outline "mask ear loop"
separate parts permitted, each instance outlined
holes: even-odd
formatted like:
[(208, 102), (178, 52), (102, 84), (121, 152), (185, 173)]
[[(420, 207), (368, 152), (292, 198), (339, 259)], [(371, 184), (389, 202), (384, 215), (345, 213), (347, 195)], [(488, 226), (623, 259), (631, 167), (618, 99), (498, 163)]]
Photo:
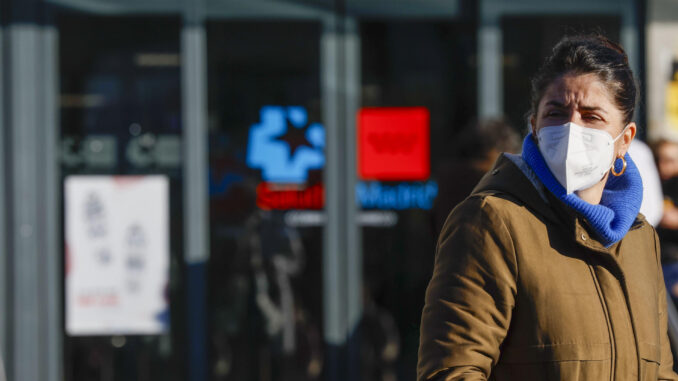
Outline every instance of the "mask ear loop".
[[(610, 170), (612, 174), (616, 177), (618, 177), (624, 174), (627, 167), (627, 163), (623, 155), (621, 155), (616, 157)], [(623, 163), (622, 168), (619, 172), (615, 172), (615, 167), (616, 161), (617, 159), (621, 159)], [(616, 140), (620, 138), (624, 133), (628, 127), (628, 124), (619, 135), (614, 140), (616, 143)]]

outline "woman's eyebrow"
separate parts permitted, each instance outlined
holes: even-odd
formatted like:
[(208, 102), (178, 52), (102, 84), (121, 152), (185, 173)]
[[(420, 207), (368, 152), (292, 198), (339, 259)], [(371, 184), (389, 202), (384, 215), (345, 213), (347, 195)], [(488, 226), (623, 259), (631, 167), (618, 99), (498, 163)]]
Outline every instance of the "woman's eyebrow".
[(559, 101), (555, 100), (550, 100), (544, 105), (547, 106), (553, 106), (559, 108), (566, 108), (567, 106)]
[[(607, 114), (606, 110), (600, 107), (596, 106), (584, 105), (579, 105), (578, 108), (585, 111), (596, 111), (601, 112)], [(568, 106), (564, 104), (557, 100), (550, 100), (544, 105), (547, 106), (553, 106), (557, 108), (567, 108)]]
[(608, 114), (607, 113), (607, 111), (601, 107), (595, 106), (580, 105), (579, 108), (586, 111), (597, 111)]

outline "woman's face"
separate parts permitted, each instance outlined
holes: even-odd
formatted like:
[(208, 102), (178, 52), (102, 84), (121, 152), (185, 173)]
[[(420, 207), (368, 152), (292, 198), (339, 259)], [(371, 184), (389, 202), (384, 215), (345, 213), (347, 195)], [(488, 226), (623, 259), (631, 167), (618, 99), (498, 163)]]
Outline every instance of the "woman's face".
[(548, 126), (560, 125), (571, 122), (584, 127), (602, 130), (608, 132), (614, 139), (623, 132), (623, 136), (618, 139), (615, 144), (615, 158), (624, 155), (636, 133), (636, 125), (632, 121), (624, 131), (625, 126), (623, 113), (616, 105), (612, 96), (602, 82), (593, 74), (566, 74), (553, 81), (547, 88), (539, 103), (536, 115), (531, 116), (532, 133), (536, 136), (541, 128)]

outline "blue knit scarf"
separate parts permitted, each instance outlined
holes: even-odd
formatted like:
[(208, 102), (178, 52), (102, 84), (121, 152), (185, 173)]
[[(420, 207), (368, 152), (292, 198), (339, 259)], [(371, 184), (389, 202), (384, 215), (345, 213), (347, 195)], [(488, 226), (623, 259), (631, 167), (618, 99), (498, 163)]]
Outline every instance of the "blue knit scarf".
[[(546, 188), (560, 200), (585, 218), (598, 235), (600, 241), (605, 247), (609, 247), (623, 238), (635, 220), (639, 212), (643, 194), (643, 186), (639, 171), (629, 155), (625, 155), (627, 166), (625, 173), (621, 176), (617, 177), (610, 174), (604, 189), (600, 204), (596, 205), (587, 202), (578, 197), (575, 193), (567, 194), (565, 189), (552, 174), (530, 132), (525, 139), (523, 144), (522, 157), (535, 173)], [(622, 167), (615, 167), (617, 171)], [(617, 166), (618, 159), (614, 165)]]

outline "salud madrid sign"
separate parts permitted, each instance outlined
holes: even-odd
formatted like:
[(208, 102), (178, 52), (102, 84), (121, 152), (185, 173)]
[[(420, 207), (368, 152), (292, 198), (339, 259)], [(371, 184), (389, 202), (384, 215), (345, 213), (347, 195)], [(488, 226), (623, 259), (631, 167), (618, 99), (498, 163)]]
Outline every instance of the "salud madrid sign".
[[(428, 181), (430, 174), (430, 146), (428, 109), (420, 107), (408, 108), (368, 108), (360, 110), (358, 117), (358, 173), (361, 179), (356, 188), (356, 200), (363, 209), (401, 210), (406, 209), (430, 209), (439, 189), (434, 181)], [(324, 187), (321, 182), (309, 183), (309, 171), (323, 169), (325, 162), (325, 130), (323, 124), (309, 121), (306, 109), (299, 106), (265, 106), (260, 109), (260, 121), (250, 126), (246, 160), (248, 167), (261, 170), (262, 181), (257, 187), (257, 206), (267, 210), (279, 210), (302, 209), (316, 210), (324, 208)]]

